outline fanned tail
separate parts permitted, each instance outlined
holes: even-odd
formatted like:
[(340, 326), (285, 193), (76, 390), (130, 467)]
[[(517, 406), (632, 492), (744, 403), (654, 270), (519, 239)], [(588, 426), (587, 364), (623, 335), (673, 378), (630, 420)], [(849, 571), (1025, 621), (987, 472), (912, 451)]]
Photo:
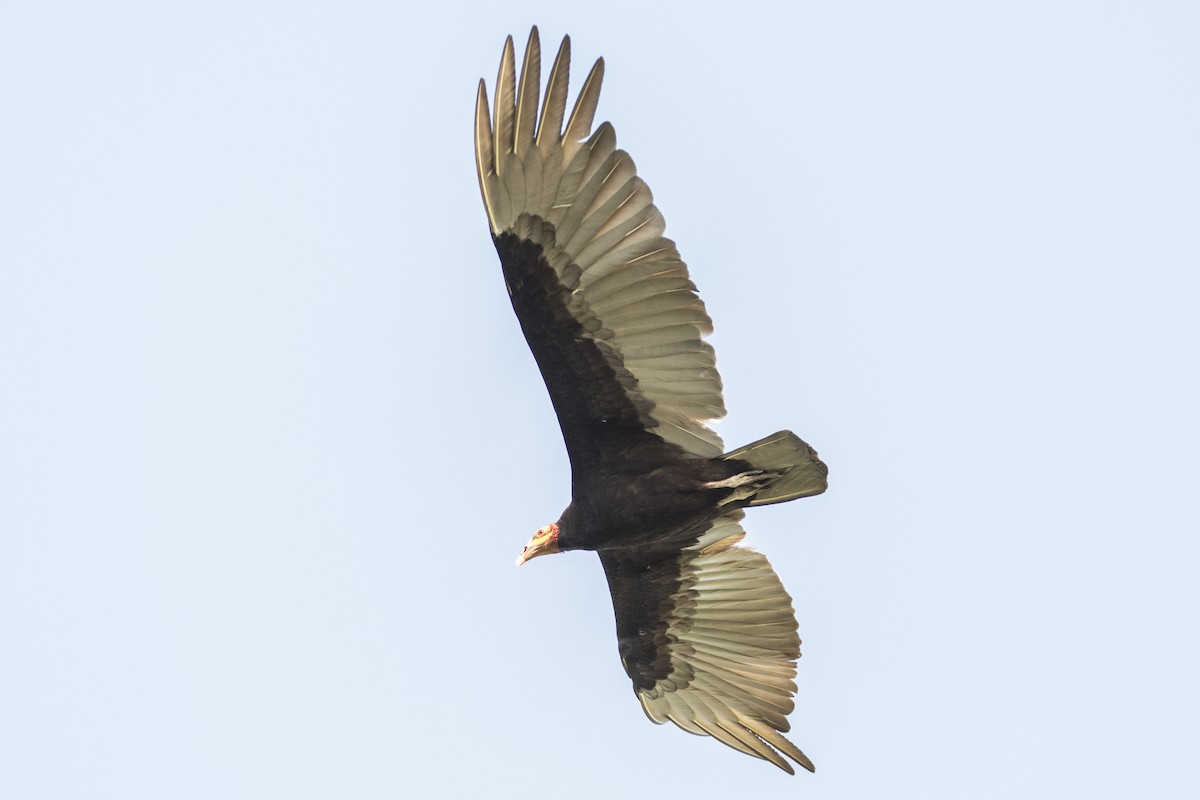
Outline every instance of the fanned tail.
[(819, 459), (816, 451), (792, 432), (783, 430), (723, 455), (724, 460), (740, 460), (746, 462), (756, 469), (779, 474), (777, 478), (756, 493), (748, 505), (757, 506), (778, 503), (819, 494), (825, 491), (827, 486), (828, 467)]

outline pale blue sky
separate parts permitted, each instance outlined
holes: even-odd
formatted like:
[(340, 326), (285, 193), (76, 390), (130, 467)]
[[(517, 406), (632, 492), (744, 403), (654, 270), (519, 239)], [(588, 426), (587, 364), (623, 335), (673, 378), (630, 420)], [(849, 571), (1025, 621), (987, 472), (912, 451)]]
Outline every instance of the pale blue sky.
[[(441, 3), (416, 13), (400, 3), (13, 3), (0, 12), (0, 748), (0, 796), (18, 798), (641, 797), (1164, 798), (1200, 796), (1193, 760), (1200, 740), (1198, 429), (1200, 254), (1200, 12), (1194, 3), (912, 2), (677, 4)], [(832, 469), (826, 496), (750, 513), (748, 542), (768, 555), (794, 597), (804, 643), (792, 737), (819, 769), (792, 779), (767, 764), (644, 719), (618, 661), (605, 582), (593, 555), (572, 554), (513, 568), (520, 545), (568, 502), (568, 471), (555, 419), (506, 298), (474, 177), (470, 127), (477, 79), (493, 81), (505, 34), (523, 41), (536, 21), (548, 51), (570, 32), (577, 76), (600, 54), (608, 63), (600, 109), (650, 185), (711, 312), (730, 416), (719, 428), (731, 447), (787, 426), (815, 445)]]

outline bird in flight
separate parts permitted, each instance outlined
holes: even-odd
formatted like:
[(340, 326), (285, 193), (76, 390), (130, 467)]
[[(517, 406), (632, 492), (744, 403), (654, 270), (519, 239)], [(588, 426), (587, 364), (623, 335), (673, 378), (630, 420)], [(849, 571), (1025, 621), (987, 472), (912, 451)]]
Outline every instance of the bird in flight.
[(571, 550), (593, 550), (599, 555), (613, 602), (620, 660), (649, 719), (715, 739), (794, 774), (788, 758), (812, 772), (812, 761), (787, 738), (800, 640), (790, 598), (765, 556), (742, 546), (744, 509), (819, 494), (826, 489), (827, 468), (810, 446), (786, 429), (728, 453), (709, 423), (726, 415), (713, 349), (703, 338), (713, 327), (673, 241), (663, 237), (665, 222), (628, 154), (617, 148), (612, 124), (593, 125), (605, 64), (597, 59), (567, 116), (570, 40), (564, 37), (539, 104), (541, 50), (536, 26), (531, 33), (518, 76), (511, 35), (505, 42), (491, 110), (485, 82), (480, 80), (475, 111), (475, 155), (482, 196), (509, 297), (557, 414), (571, 467), (573, 496), (558, 520), (536, 532), (517, 559), (518, 566), (535, 557)]

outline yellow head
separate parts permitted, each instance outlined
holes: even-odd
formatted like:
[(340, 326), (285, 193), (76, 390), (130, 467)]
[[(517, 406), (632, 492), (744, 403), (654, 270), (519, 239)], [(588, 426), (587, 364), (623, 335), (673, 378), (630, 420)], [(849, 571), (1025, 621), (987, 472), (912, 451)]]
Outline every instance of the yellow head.
[(515, 563), (519, 566), (534, 557), (561, 552), (558, 544), (559, 528), (558, 523), (553, 523), (538, 530), (525, 547)]

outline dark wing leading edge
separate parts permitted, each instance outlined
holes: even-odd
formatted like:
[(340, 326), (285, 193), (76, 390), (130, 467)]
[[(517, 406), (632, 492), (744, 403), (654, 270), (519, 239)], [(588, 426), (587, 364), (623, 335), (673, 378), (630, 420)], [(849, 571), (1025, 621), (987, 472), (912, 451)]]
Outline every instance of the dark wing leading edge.
[(634, 551), (599, 551), (608, 581), (615, 613), (620, 657), (646, 714), (656, 723), (671, 721), (690, 733), (709, 735), (742, 752), (770, 761), (791, 774), (795, 772), (783, 754), (812, 772), (812, 762), (782, 734), (788, 731), (800, 641), (790, 598), (764, 555), (734, 544), (744, 535), (739, 524), (742, 511), (718, 519), (694, 546), (677, 553), (652, 556)]
[(696, 455), (715, 456), (722, 452), (721, 438), (706, 424), (725, 415), (722, 388), (711, 346), (702, 340), (712, 324), (673, 242), (663, 237), (665, 223), (627, 153), (617, 149), (613, 127), (606, 122), (591, 130), (603, 74), (603, 60), (598, 60), (583, 84), (571, 115), (565, 118), (571, 43), (565, 38), (550, 73), (539, 116), (540, 46), (536, 27), (532, 30), (518, 81), (511, 36), (506, 42), (496, 85), (494, 121), (490, 116), (485, 83), (480, 81), (475, 118), (476, 161), (482, 194), (513, 305), (551, 396), (574, 467), (620, 430), (648, 430)]

